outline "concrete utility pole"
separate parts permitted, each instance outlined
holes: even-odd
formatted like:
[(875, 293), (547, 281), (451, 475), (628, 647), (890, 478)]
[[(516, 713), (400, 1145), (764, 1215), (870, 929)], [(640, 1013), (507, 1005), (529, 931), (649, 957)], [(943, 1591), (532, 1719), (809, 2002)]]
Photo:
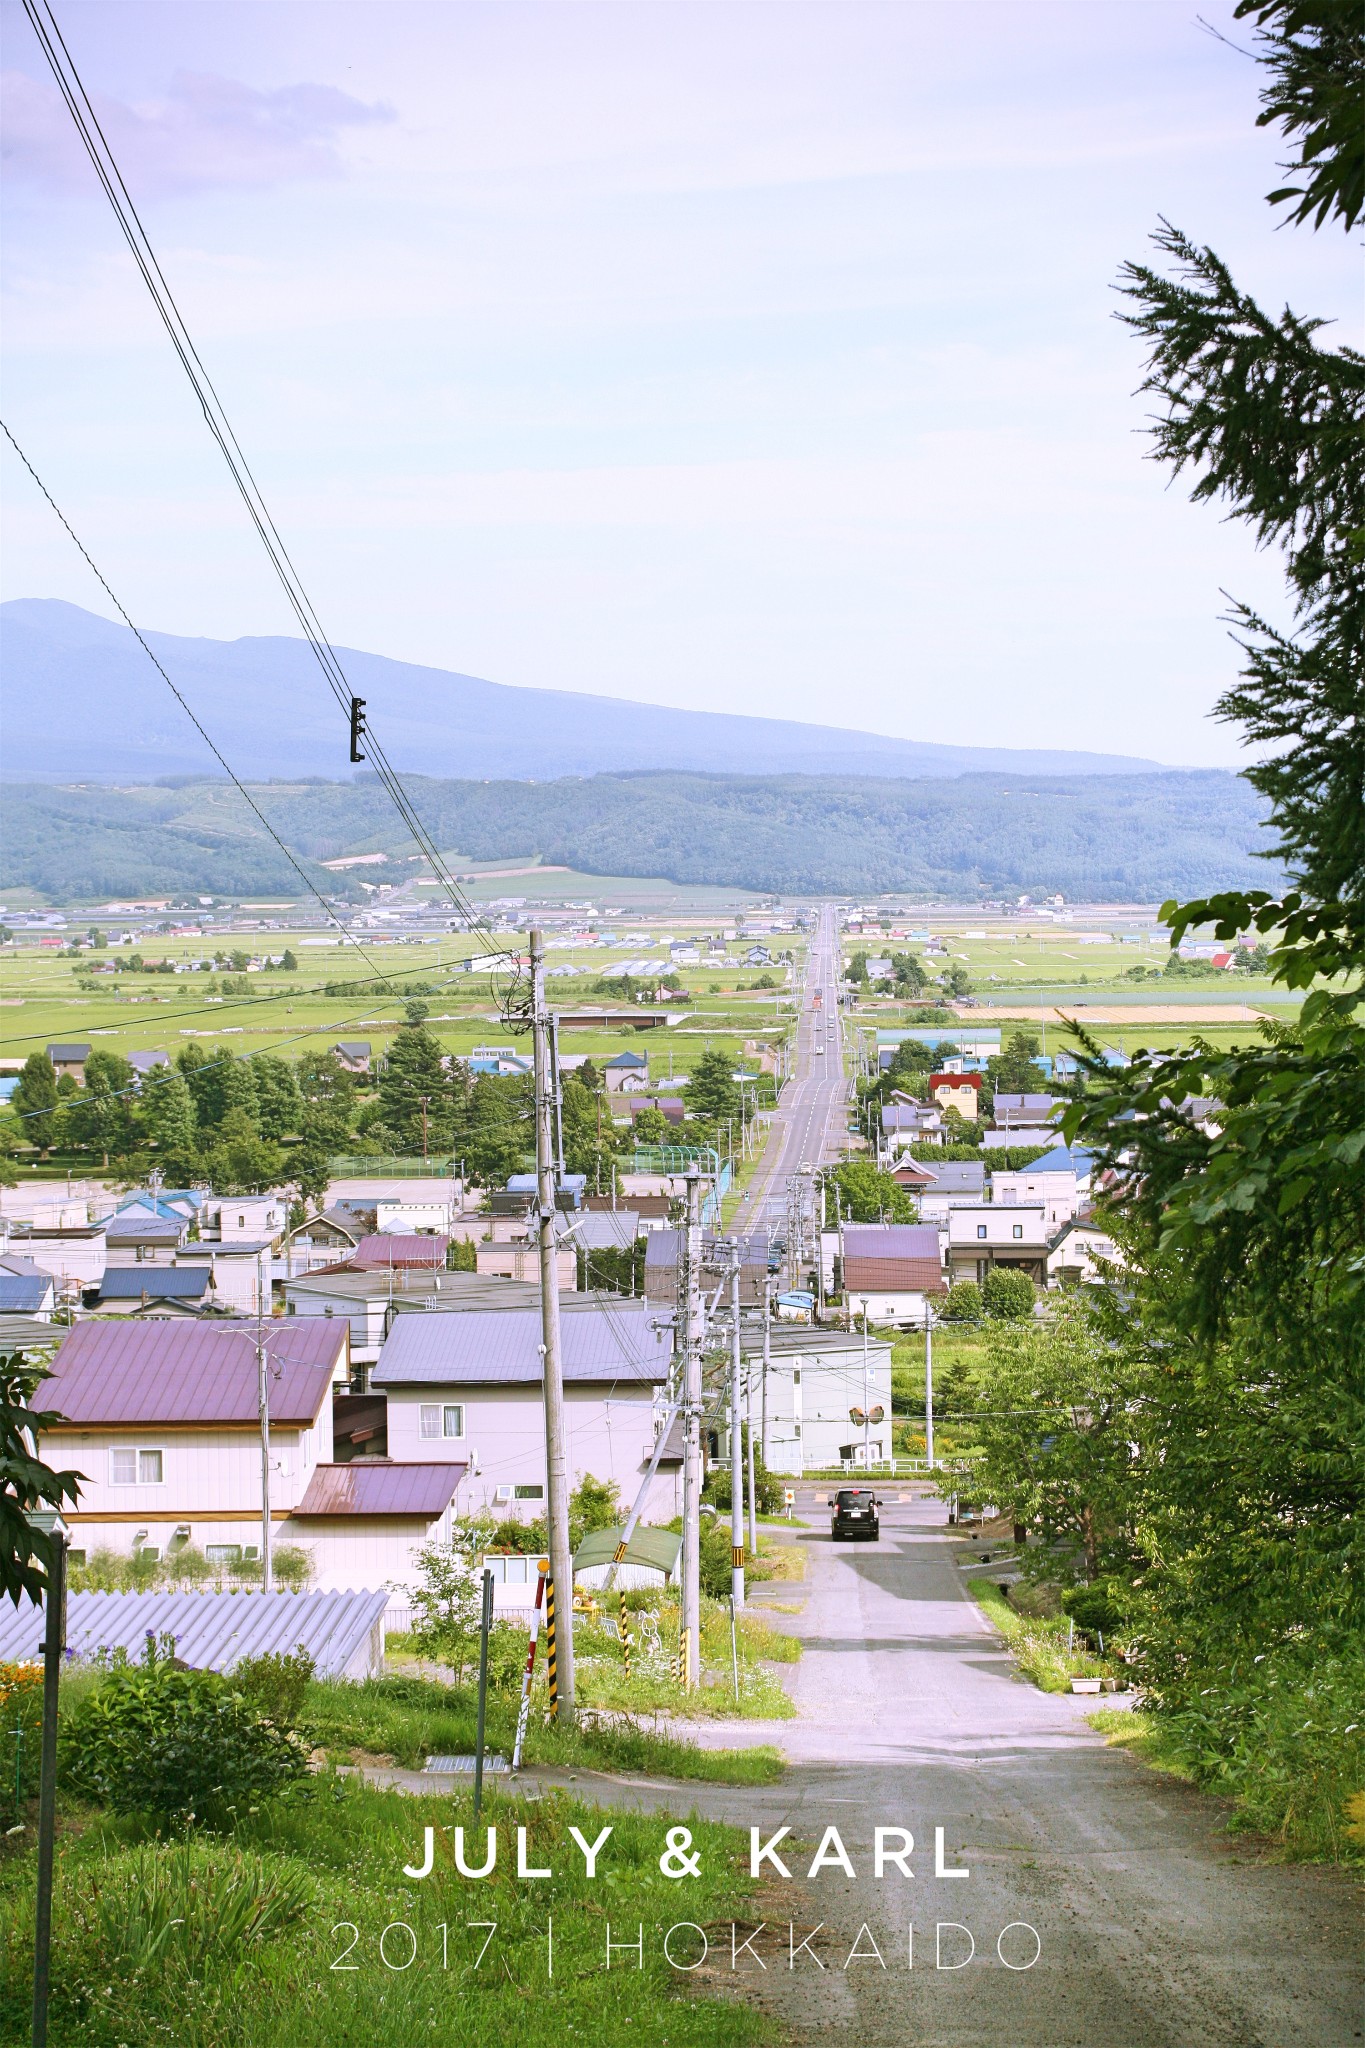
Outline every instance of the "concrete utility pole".
[(554, 1586), (557, 1633), (559, 1717), (567, 1725), (574, 1720), (573, 1569), (569, 1538), (568, 1477), (556, 1247), (557, 1195), (553, 1130), (557, 1080), (550, 1058), (550, 1027), (546, 1009), (543, 935), (538, 929), (530, 932), (537, 1178), (539, 1269), (542, 1316), (543, 1387), (546, 1443), (546, 1498), (551, 1579)]
[(740, 1409), (741, 1357), (741, 1242), (737, 1237), (732, 1244), (730, 1283), (732, 1321), (730, 1386), (732, 1581), (732, 1599), (736, 1610), (745, 1605), (744, 1494), (743, 1434)]
[(768, 1450), (768, 1374), (771, 1357), (771, 1328), (773, 1280), (770, 1274), (765, 1281), (762, 1367), (761, 1372), (761, 1445), (765, 1470), (769, 1469)]
[(686, 1176), (687, 1210), (680, 1263), (679, 1338), (682, 1352), (681, 1369), (683, 1409), (683, 1544), (680, 1624), (684, 1688), (693, 1691), (700, 1684), (700, 1510), (702, 1479), (701, 1421), (702, 1405), (699, 1178), (693, 1170)]
[(255, 1339), (258, 1380), (258, 1410), (261, 1450), (262, 1533), (261, 1538), (262, 1585), (265, 1592), (272, 1591), (271, 1456), (269, 1401), (269, 1367), (265, 1340), (263, 1255), (257, 1252), (257, 1317)]
[(932, 1358), (932, 1310), (930, 1304), (926, 1298), (925, 1311), (925, 1391), (926, 1413), (926, 1454), (930, 1472), (934, 1469), (933, 1367)]

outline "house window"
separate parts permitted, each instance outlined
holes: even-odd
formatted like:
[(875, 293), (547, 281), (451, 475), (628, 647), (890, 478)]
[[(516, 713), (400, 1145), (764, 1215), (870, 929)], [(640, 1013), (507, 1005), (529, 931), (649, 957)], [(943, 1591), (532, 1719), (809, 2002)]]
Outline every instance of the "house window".
[(514, 1499), (539, 1501), (544, 1499), (544, 1487), (539, 1484), (519, 1484), (514, 1486)]
[(1012, 1235), (1015, 1240), (1021, 1240), (1023, 1236), (1023, 1228), (1022, 1224), (1015, 1224), (1012, 1228)]
[(793, 1385), (798, 1387), (801, 1383), (801, 1369), (798, 1367), (793, 1369)]
[(246, 1219), (244, 1215), (239, 1215), (238, 1222), (239, 1227), (245, 1227)]
[(205, 1547), (205, 1556), (210, 1565), (228, 1565), (238, 1562), (241, 1556), (241, 1546), (236, 1544), (210, 1544)]
[(434, 1404), (420, 1404), (420, 1435), (423, 1440), (438, 1440), (442, 1438), (462, 1438), (464, 1434), (464, 1407), (459, 1404)]
[(163, 1454), (162, 1450), (121, 1448), (110, 1451), (110, 1483), (114, 1485), (159, 1485), (163, 1483)]
[(988, 1227), (984, 1224), (978, 1224), (977, 1229), (977, 1236), (979, 1240), (985, 1240), (988, 1233)]

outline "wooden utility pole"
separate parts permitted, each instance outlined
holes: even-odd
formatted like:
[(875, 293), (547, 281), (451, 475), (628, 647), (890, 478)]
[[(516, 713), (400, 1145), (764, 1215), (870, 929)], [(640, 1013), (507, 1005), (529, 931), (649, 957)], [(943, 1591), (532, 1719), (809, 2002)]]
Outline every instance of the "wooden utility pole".
[(683, 1435), (683, 1540), (680, 1630), (682, 1680), (685, 1690), (694, 1690), (700, 1685), (700, 1512), (702, 1481), (701, 1419), (702, 1405), (699, 1178), (693, 1169), (686, 1175), (687, 1211), (682, 1241), (678, 1317), (681, 1364)]
[(557, 1194), (555, 1168), (554, 1122), (556, 1082), (550, 1055), (551, 1032), (546, 1008), (543, 935), (538, 929), (530, 933), (531, 956), (539, 1259), (542, 1318), (543, 1389), (546, 1445), (546, 1497), (551, 1581), (556, 1622), (559, 1721), (571, 1724), (574, 1718), (573, 1573), (568, 1514), (568, 1474), (556, 1249)]
[(743, 1609), (745, 1601), (744, 1486), (743, 1435), (740, 1404), (741, 1370), (741, 1241), (737, 1237), (732, 1243), (730, 1283), (732, 1323), (731, 1342), (730, 1408), (732, 1575), (731, 1595), (734, 1610)]

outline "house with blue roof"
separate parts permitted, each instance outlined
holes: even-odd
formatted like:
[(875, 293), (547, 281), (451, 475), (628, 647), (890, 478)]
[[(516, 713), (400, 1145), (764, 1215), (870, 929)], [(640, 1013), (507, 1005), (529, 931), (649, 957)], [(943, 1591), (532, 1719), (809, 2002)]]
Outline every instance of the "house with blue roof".
[(1051, 1232), (1072, 1221), (1089, 1200), (1094, 1153), (1082, 1147), (1056, 1146), (1027, 1168), (993, 1173), (991, 1177), (991, 1202), (1004, 1207), (1025, 1206), (1043, 1209), (1045, 1227)]

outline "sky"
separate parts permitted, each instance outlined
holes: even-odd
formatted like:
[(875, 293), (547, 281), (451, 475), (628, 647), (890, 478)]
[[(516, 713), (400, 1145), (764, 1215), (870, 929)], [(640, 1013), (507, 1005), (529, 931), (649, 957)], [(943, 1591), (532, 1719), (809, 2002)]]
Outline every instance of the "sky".
[[(1279, 563), (1148, 459), (1139, 342), (1116, 320), (1119, 265), (1146, 258), (1161, 216), (1218, 250), (1262, 301), (1337, 320), (1327, 339), (1360, 341), (1359, 250), (1340, 232), (1282, 228), (1265, 199), (1284, 149), (1255, 125), (1259, 76), (1228, 0), (943, 0), (797, 0), (497, 0), (330, 0), (53, 0), (56, 16), (201, 353), (332, 642), (517, 684), (812, 721), (953, 744), (1079, 746), (1190, 764), (1236, 764), (1240, 739), (1209, 712), (1236, 672), (1223, 592), (1286, 618)], [(3, 417), (138, 624), (221, 639), (290, 631), (292, 620), (73, 132), (20, 6), (4, 0)], [(110, 606), (6, 450), (0, 593)]]

